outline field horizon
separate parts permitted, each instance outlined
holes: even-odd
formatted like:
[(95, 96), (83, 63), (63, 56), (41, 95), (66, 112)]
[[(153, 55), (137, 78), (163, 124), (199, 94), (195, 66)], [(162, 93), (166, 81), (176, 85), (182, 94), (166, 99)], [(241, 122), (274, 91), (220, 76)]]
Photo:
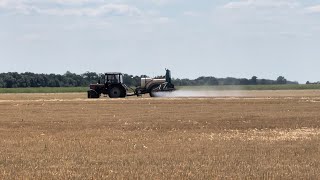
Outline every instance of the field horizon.
[[(208, 86), (177, 86), (178, 91), (179, 90), (192, 90), (197, 91), (201, 90), (208, 91), (218, 91), (239, 90), (316, 90), (320, 89), (320, 85), (318, 84), (290, 84), (288, 85), (230, 85)], [(71, 93), (86, 92), (88, 89), (88, 87), (31, 87), (27, 88), (0, 88), (0, 94), (3, 93)]]

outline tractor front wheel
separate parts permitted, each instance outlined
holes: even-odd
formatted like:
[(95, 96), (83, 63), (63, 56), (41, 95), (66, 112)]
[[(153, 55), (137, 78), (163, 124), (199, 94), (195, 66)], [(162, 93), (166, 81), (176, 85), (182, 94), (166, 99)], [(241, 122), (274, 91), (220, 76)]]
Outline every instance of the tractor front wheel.
[(91, 90), (87, 92), (88, 98), (99, 98), (100, 96), (101, 95), (96, 92), (92, 90)]

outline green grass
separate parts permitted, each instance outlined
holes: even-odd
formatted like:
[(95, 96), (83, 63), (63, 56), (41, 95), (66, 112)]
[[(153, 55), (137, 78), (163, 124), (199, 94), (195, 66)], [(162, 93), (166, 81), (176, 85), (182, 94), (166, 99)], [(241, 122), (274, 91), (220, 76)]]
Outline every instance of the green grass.
[[(177, 87), (177, 89), (192, 90), (313, 90), (320, 89), (320, 85), (245, 85), (235, 86), (231, 85), (233, 86), (185, 86)], [(0, 88), (0, 93), (69, 93), (86, 92), (88, 89), (88, 87), (45, 87), (43, 88)]]
[(71, 93), (82, 92), (86, 92), (88, 89), (88, 87), (45, 87), (41, 88), (0, 88), (0, 93)]
[(235, 85), (211, 86), (189, 86), (177, 87), (177, 89), (192, 90), (313, 90), (320, 89), (320, 85), (316, 84), (318, 85), (297, 85), (293, 84), (295, 85)]

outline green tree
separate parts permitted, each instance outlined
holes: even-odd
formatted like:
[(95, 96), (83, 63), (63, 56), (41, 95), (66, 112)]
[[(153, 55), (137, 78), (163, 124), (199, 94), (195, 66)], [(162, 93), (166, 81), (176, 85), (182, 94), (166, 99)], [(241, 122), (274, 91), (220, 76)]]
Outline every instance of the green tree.
[(257, 76), (253, 76), (250, 81), (250, 84), (253, 85), (257, 85), (258, 84), (257, 81)]
[(283, 76), (279, 76), (276, 81), (278, 85), (279, 84), (286, 84), (287, 82), (287, 81)]
[(5, 84), (2, 78), (0, 78), (0, 88), (4, 88), (5, 86)]
[(16, 82), (14, 77), (12, 77), (11, 73), (9, 73), (5, 75), (3, 80), (4, 82), (4, 87), (7, 88), (12, 88), (16, 87)]
[(250, 81), (248, 79), (244, 78), (242, 79), (240, 79), (240, 85), (249, 85), (250, 83)]

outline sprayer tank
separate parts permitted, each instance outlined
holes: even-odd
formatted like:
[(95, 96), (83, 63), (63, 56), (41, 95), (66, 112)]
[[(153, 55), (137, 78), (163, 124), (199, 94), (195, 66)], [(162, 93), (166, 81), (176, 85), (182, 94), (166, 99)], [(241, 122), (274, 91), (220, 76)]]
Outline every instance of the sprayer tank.
[(141, 78), (141, 87), (144, 88), (145, 88), (146, 84), (148, 84), (151, 80), (152, 82), (152, 78)]
[(163, 79), (159, 79), (147, 78), (141, 78), (141, 87), (144, 88), (148, 88), (155, 84), (160, 84), (165, 82), (167, 80)]

